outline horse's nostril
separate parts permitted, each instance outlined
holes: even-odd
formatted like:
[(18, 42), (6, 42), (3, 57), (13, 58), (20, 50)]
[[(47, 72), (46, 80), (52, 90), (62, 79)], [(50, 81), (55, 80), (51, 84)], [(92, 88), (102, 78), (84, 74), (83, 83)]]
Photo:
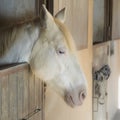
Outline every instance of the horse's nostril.
[(74, 104), (73, 99), (71, 94), (67, 93), (65, 96), (65, 101), (72, 107), (74, 107)]
[(84, 90), (80, 92), (79, 97), (80, 101), (83, 102), (83, 101), (86, 97), (86, 91)]
[(86, 97), (86, 90), (83, 90), (79, 91), (79, 95), (78, 92), (72, 92), (74, 91), (70, 92), (67, 92), (65, 95), (65, 101), (72, 107), (80, 105), (82, 105), (83, 102)]

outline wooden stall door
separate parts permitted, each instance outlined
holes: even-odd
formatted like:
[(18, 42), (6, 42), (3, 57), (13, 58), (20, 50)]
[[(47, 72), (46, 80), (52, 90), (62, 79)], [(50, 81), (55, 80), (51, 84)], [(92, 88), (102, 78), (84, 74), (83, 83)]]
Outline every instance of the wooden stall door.
[(73, 36), (75, 40), (76, 46), (78, 50), (79, 60), (84, 73), (87, 79), (88, 83), (88, 92), (87, 97), (83, 105), (79, 107), (73, 108), (71, 108), (67, 105), (64, 102), (52, 89), (47, 87), (45, 103), (45, 119), (48, 120), (92, 120), (92, 73), (91, 75), (92, 71), (92, 13), (93, 1), (91, 0), (54, 0), (54, 14), (55, 14), (60, 10), (65, 7), (67, 8), (66, 19), (65, 23), (72, 33)]
[(107, 110), (108, 114), (108, 120), (118, 120), (120, 117), (120, 21), (119, 23), (120, 19), (120, 13), (119, 15), (120, 7), (120, 1), (118, 0), (113, 0), (113, 4), (112, 15), (113, 13), (112, 22), (112, 41), (110, 43), (111, 48), (110, 49), (111, 53), (110, 58), (110, 65), (112, 73), (111, 74), (108, 84), (108, 103), (107, 107), (108, 106)]
[(0, 66), (0, 120), (44, 120), (44, 94), (43, 85), (42, 81), (32, 75), (31, 74), (28, 64), (26, 63), (27, 64), (22, 64), (1, 68)]
[(120, 40), (115, 40), (117, 41), (111, 41), (109, 42), (96, 45), (93, 48), (93, 68), (97, 70), (99, 70), (103, 65), (108, 64), (111, 70), (111, 74), (109, 78), (106, 82), (106, 86), (104, 86), (106, 90), (107, 95), (106, 93), (105, 103), (101, 105), (98, 100), (98, 98), (95, 94), (95, 80), (93, 83), (94, 90), (93, 91), (93, 120), (118, 120), (120, 117), (120, 90), (119, 92), (120, 88), (120, 61), (119, 63), (120, 59)]
[[(120, 21), (120, 17), (119, 13), (120, 9), (120, 0), (112, 0), (113, 4), (112, 13), (112, 40), (110, 42), (102, 44), (96, 45), (97, 47), (94, 46), (94, 54), (98, 54), (103, 52), (104, 53), (105, 53), (106, 50), (104, 49), (107, 49), (107, 45), (109, 48), (108, 53), (109, 51), (109, 57), (107, 54), (105, 57), (107, 57), (107, 59), (106, 61), (109, 65), (111, 70), (111, 74), (110, 77), (107, 82), (107, 96), (106, 107), (103, 111), (101, 110), (103, 113), (103, 114), (99, 114), (96, 110), (97, 107), (100, 112), (100, 105), (98, 105), (98, 107), (95, 106), (93, 110), (94, 110), (93, 112), (94, 120), (102, 119), (103, 120), (103, 118), (101, 118), (103, 115), (104, 114), (105, 115), (104, 119), (107, 120), (119, 120), (120, 118)], [(93, 65), (95, 65), (95, 60), (98, 59), (94, 57), (93, 60), (94, 60)], [(103, 60), (101, 60), (100, 64), (104, 63), (103, 62)], [(104, 58), (104, 54), (102, 56), (102, 54), (100, 55)], [(94, 105), (98, 102), (94, 103), (93, 101), (93, 105)], [(100, 51), (100, 46), (102, 48)], [(96, 51), (97, 48), (99, 51)], [(106, 44), (106, 48), (104, 47)]]
[[(109, 92), (107, 90), (107, 85), (109, 80), (102, 79), (104, 80), (100, 81), (99, 81), (95, 79), (95, 81), (93, 78), (93, 120), (107, 120), (107, 94), (105, 93)], [(107, 42), (108, 43), (97, 44), (99, 45), (94, 45), (93, 50), (93, 73), (95, 73), (95, 72), (100, 70), (100, 69), (106, 65), (109, 65), (109, 43)], [(99, 94), (100, 92), (100, 96)]]
[[(7, 74), (1, 77), (1, 73), (4, 73), (5, 70), (0, 71), (0, 120), (23, 120), (21, 119), (28, 120), (43, 120), (43, 114), (41, 111), (41, 109), (43, 105), (42, 100), (43, 102), (42, 89), (43, 85), (42, 84), (39, 79), (38, 79), (33, 76), (30, 77), (29, 68), (22, 69), (22, 71), (18, 71), (19, 67), (13, 73)], [(7, 24), (14, 24), (27, 19), (30, 19), (38, 15), (39, 15), (41, 6), (44, 1), (45, 0), (0, 0), (0, 29), (9, 25)], [(40, 111), (38, 110), (40, 107)]]
[(111, 50), (110, 61), (109, 59), (110, 63), (111, 71), (112, 71), (108, 84), (108, 103), (107, 107), (108, 106), (107, 110), (108, 114), (108, 120), (116, 120), (120, 119), (120, 21), (119, 23), (120, 19), (120, 12), (119, 14), (120, 8), (120, 0), (113, 0), (113, 8), (112, 15), (113, 13), (112, 22), (112, 41), (110, 43), (111, 47), (110, 52)]

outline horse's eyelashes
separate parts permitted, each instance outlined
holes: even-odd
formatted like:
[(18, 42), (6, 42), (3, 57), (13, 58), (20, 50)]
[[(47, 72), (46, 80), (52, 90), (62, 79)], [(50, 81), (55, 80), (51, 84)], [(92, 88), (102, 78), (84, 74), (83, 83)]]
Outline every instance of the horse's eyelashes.
[(57, 54), (59, 54), (60, 55), (65, 54), (65, 50), (63, 49), (59, 49), (58, 51), (57, 49)]
[(60, 49), (59, 54), (65, 54), (65, 51), (61, 51)]

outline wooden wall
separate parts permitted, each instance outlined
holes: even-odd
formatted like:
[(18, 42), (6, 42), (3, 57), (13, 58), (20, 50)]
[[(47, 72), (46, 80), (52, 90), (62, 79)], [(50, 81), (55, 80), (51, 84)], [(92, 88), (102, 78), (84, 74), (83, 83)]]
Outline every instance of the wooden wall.
[(9, 67), (4, 68), (0, 67), (0, 120), (23, 120), (21, 119), (28, 120), (44, 120), (44, 91), (42, 87), (43, 85), (41, 84), (43, 84), (39, 79), (34, 77), (30, 72), (29, 67), (27, 64), (18, 64), (20, 65), (16, 65)]
[(54, 0), (54, 14), (60, 10), (61, 9), (65, 7), (66, 7), (67, 10), (66, 19), (65, 23), (70, 30), (72, 34), (76, 44), (78, 50), (85, 48), (89, 47), (88, 46), (88, 12), (89, 0)]
[[(109, 64), (111, 68), (111, 75), (108, 81), (108, 101), (107, 108), (108, 116), (108, 120), (118, 120), (117, 117), (120, 118), (120, 109), (118, 109), (118, 102), (120, 103), (120, 101), (118, 101), (118, 97), (120, 95), (118, 95), (120, 91), (118, 91), (120, 86), (118, 86), (120, 75), (120, 39), (119, 39), (115, 41), (112, 41), (112, 44), (114, 44), (113, 50), (114, 48), (114, 54), (111, 54), (109, 58)], [(110, 44), (111, 46), (111, 41)]]
[[(100, 87), (103, 89), (98, 88), (102, 94), (104, 98), (103, 99), (103, 103), (102, 105), (99, 101), (100, 96), (99, 96), (94, 93), (96, 93), (95, 89), (96, 91), (96, 83), (98, 83), (98, 81), (94, 80), (93, 81), (93, 120), (107, 120), (107, 96), (104, 96), (107, 91), (107, 85), (109, 80), (104, 80), (100, 82), (99, 83), (99, 87)], [(100, 70), (104, 65), (109, 65), (109, 43), (107, 42), (108, 43), (103, 43), (96, 45), (93, 46), (93, 72)], [(102, 88), (103, 86), (104, 88)]]
[[(106, 110), (105, 112), (106, 116), (105, 120), (118, 120), (120, 117), (120, 109), (118, 109), (118, 102), (119, 104), (118, 97), (119, 92), (118, 89), (118, 85), (120, 74), (120, 42), (120, 17), (119, 13), (120, 9), (120, 1), (118, 0), (113, 0), (113, 10), (112, 30), (112, 41), (107, 42), (94, 46), (95, 49), (93, 49), (93, 67), (97, 61), (97, 59), (101, 56), (103, 58), (103, 59), (99, 60), (98, 66), (102, 66), (101, 65), (104, 61), (104, 58), (107, 56), (101, 55), (103, 54), (100, 55), (101, 52), (105, 53), (106, 50), (108, 46), (108, 50), (109, 54), (107, 57), (106, 62), (110, 66), (111, 70), (111, 74), (109, 80), (107, 82), (107, 97)], [(100, 114), (100, 117), (98, 114), (97, 119), (101, 120), (102, 114)], [(97, 54), (98, 57), (94, 56)], [(96, 48), (97, 49), (99, 50), (97, 52)], [(107, 47), (104, 47), (105, 46)], [(100, 49), (101, 48), (103, 49)]]
[(105, 104), (101, 105), (98, 102), (98, 98), (97, 100), (93, 94), (93, 117), (94, 119), (92, 120), (118, 120), (120, 114), (120, 110), (118, 108), (118, 93), (119, 95), (118, 88), (119, 90), (118, 86), (120, 74), (120, 56), (120, 40), (115, 40), (113, 41), (107, 42), (100, 44), (94, 46), (93, 51), (93, 68), (97, 70), (99, 70), (103, 65), (108, 64), (110, 66), (111, 72), (110, 78), (107, 81), (107, 86), (105, 86), (106, 88), (107, 95), (106, 97)]
[[(109, 56), (107, 56), (106, 64), (107, 63), (108, 63), (111, 69), (111, 75), (107, 83), (107, 94), (108, 94), (107, 96), (106, 111), (105, 110), (106, 114), (106, 120), (117, 120), (119, 118), (120, 110), (118, 108), (118, 92), (119, 94), (118, 88), (119, 90), (118, 85), (120, 74), (120, 49), (119, 51), (120, 47), (120, 22), (119, 24), (120, 18), (119, 12), (120, 8), (120, 1), (118, 0), (113, 0), (113, 11), (112, 15), (113, 13), (112, 24), (112, 41), (111, 41), (107, 43), (99, 44), (99, 45), (97, 49), (100, 49), (100, 47), (101, 45), (101, 48), (103, 48), (103, 46), (109, 47)], [(99, 57), (99, 53), (101, 52), (105, 52), (105, 49), (101, 49), (101, 50), (97, 51), (96, 52), (96, 48), (93, 52), (93, 54), (97, 54)], [(94, 55), (93, 60), (95, 61), (97, 59)], [(99, 67), (100, 65), (103, 61), (102, 59), (100, 63), (99, 62)], [(103, 57), (104, 59), (104, 55), (100, 55)], [(97, 116), (97, 118), (101, 118), (99, 117)], [(94, 62), (93, 62), (94, 64), (96, 63)]]
[(118, 86), (120, 74), (120, 56), (120, 40), (115, 40), (113, 41), (107, 42), (99, 44), (100, 45), (95, 45), (93, 49), (93, 68), (97, 70), (99, 70), (103, 65), (108, 64), (110, 66), (111, 72), (110, 78), (107, 81), (107, 87), (106, 85), (107, 93), (107, 99), (104, 105), (100, 106), (97, 102), (96, 104), (93, 98), (93, 107), (94, 109), (97, 103), (97, 112), (93, 109), (93, 113), (94, 119), (92, 120), (119, 120), (116, 118), (119, 118), (120, 110), (118, 108), (118, 93), (119, 95), (118, 88), (119, 90)]

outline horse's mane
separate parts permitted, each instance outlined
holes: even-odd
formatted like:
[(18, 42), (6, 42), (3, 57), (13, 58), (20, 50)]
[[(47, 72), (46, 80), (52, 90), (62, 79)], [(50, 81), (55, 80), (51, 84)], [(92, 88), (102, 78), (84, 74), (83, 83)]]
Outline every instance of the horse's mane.
[[(16, 39), (16, 38), (20, 31), (19, 31), (21, 27), (22, 26), (27, 25), (25, 24), (32, 23), (30, 24), (37, 23), (38, 25), (38, 20), (40, 23), (40, 17), (36, 17), (34, 18), (33, 18), (29, 20), (19, 22), (11, 25), (5, 28), (1, 29), (0, 30), (0, 57), (1, 57), (8, 51), (11, 46), (12, 45), (13, 45)], [(75, 44), (71, 35), (66, 27), (60, 22), (58, 21), (60, 20), (55, 19), (54, 20), (56, 24), (64, 35), (66, 39), (65, 40), (67, 41), (65, 41), (68, 46), (70, 50), (74, 51), (76, 50), (75, 45)]]
[(67, 41), (65, 41), (67, 44), (69, 48), (72, 52), (76, 52), (76, 49), (75, 44), (71, 35), (69, 31), (64, 24), (63, 24), (58, 20), (54, 18), (54, 20), (56, 24), (60, 30), (64, 35), (66, 39), (65, 40)]
[(7, 27), (0, 29), (0, 57), (1, 57), (8, 51), (11, 46), (12, 45), (13, 45), (16, 39), (17, 35), (17, 33), (18, 35), (20, 31), (19, 31), (21, 27), (22, 26), (23, 26), (29, 23), (33, 23), (37, 21), (39, 21), (37, 20), (41, 18), (37, 17), (32, 19), (24, 21), (23, 21), (13, 24), (12, 24)]

